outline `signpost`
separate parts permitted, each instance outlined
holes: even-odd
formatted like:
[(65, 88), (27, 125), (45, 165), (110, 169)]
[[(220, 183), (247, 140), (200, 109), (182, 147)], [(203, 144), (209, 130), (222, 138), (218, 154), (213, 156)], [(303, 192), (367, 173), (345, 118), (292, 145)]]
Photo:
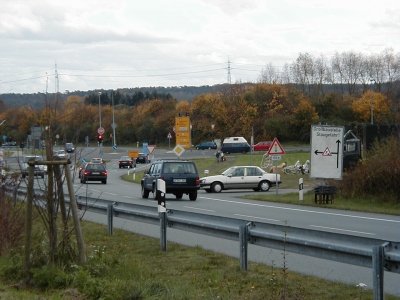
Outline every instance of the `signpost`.
[[(270, 155), (273, 162), (274, 167), (275, 171), (275, 176), (276, 184), (278, 180), (277, 171), (277, 165), (279, 160), (281, 160), (281, 155), (286, 153), (282, 146), (281, 145), (278, 139), (275, 137), (267, 153)], [(278, 185), (277, 183), (276, 186), (276, 194), (278, 194)]]
[(170, 143), (172, 136), (170, 132), (169, 132), (167, 136), (168, 140), (168, 146), (169, 144), (168, 148), (170, 149)]
[(330, 179), (342, 179), (343, 147), (344, 127), (339, 127), (319, 125), (313, 125), (311, 128), (311, 171), (310, 176), (315, 178)]
[(97, 130), (97, 132), (99, 135), (103, 135), (105, 133), (105, 129), (103, 127), (99, 127)]

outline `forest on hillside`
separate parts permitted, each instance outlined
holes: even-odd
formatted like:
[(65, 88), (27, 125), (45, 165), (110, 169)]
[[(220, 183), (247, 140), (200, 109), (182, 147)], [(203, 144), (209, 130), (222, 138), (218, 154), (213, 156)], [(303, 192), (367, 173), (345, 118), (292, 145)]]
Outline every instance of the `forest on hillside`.
[[(309, 142), (311, 124), (332, 124), (354, 128), (364, 124), (398, 126), (400, 119), (400, 55), (389, 49), (379, 54), (367, 56), (351, 52), (338, 53), (329, 59), (322, 57), (314, 57), (308, 53), (300, 54), (296, 60), (279, 71), (271, 64), (261, 71), (259, 83), (246, 83), (226, 84), (209, 87), (181, 87), (169, 88), (102, 90), (75, 93), (46, 95), (36, 95), (37, 101), (42, 101), (42, 106), (34, 107), (30, 101), (24, 105), (13, 106), (0, 98), (0, 120), (8, 120), (0, 129), (1, 135), (13, 140), (24, 141), (33, 125), (51, 128), (53, 136), (57, 134), (64, 141), (83, 142), (86, 136), (94, 142), (99, 124), (99, 110), (102, 117), (102, 125), (106, 130), (106, 143), (111, 141), (112, 119), (114, 112), (117, 145), (147, 141), (152, 144), (167, 143), (168, 134), (173, 133), (174, 119), (180, 113), (190, 114), (192, 129), (192, 143), (215, 138), (223, 138), (229, 136), (243, 136), (249, 139), (252, 132), (256, 141), (267, 140), (277, 136), (282, 141)], [(173, 94), (180, 90), (182, 95), (192, 95), (181, 100)]]

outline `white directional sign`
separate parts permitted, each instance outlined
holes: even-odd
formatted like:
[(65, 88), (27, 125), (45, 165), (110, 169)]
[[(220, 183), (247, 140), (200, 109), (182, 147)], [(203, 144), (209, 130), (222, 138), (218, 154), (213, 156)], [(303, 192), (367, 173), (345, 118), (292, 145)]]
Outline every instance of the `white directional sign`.
[(344, 127), (340, 127), (317, 125), (313, 125), (311, 128), (311, 177), (317, 178), (334, 179), (342, 179), (343, 148)]

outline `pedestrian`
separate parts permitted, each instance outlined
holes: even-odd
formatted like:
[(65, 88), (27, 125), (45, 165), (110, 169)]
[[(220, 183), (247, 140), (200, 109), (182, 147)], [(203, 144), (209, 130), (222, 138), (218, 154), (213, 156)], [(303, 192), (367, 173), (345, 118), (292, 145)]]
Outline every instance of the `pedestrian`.
[(220, 150), (217, 150), (216, 154), (217, 162), (221, 161), (220, 160), (220, 156), (221, 154)]

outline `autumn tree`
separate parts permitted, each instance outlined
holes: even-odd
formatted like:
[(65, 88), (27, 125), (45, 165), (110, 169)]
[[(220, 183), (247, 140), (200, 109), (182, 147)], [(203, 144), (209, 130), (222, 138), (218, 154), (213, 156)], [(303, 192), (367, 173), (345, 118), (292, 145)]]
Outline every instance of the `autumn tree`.
[(316, 112), (315, 108), (309, 100), (304, 98), (299, 101), (298, 105), (295, 109), (293, 113), (293, 119), (291, 124), (292, 132), (295, 132), (299, 140), (305, 142), (309, 142), (310, 138), (310, 131), (311, 125), (317, 123), (319, 120), (318, 114)]
[(359, 121), (364, 122), (370, 122), (374, 124), (380, 124), (385, 123), (389, 120), (390, 112), (390, 105), (388, 100), (383, 94), (375, 92), (369, 90), (362, 95), (359, 99), (353, 101), (352, 106), (353, 111), (355, 112), (357, 116)]

